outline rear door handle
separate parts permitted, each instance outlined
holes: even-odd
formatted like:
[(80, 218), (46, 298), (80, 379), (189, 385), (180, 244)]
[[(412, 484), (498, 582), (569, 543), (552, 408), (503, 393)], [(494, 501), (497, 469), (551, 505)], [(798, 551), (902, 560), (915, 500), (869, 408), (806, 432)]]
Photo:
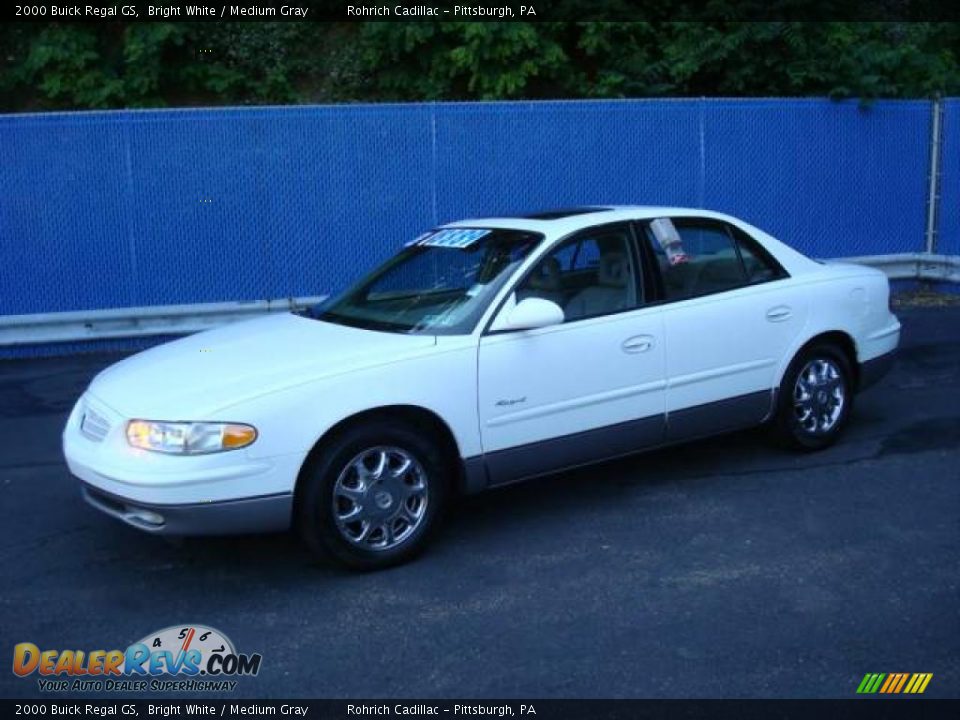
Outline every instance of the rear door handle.
[(789, 306), (781, 305), (769, 309), (766, 314), (767, 319), (772, 322), (781, 322), (789, 319), (792, 315), (792, 310)]
[(631, 337), (622, 342), (621, 348), (624, 352), (634, 354), (648, 351), (654, 346), (654, 337), (647, 335), (640, 335)]

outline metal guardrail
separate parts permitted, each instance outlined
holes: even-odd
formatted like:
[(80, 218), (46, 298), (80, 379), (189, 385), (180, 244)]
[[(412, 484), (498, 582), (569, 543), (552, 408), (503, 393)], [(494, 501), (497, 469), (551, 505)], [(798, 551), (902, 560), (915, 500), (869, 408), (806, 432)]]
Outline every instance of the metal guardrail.
[[(277, 300), (160, 306), (20, 315), (0, 316), (0, 347), (86, 340), (188, 334), (269, 313), (302, 309), (321, 302), (327, 296), (315, 296)], [(836, 258), (832, 261), (862, 264), (883, 270), (890, 279), (909, 279), (943, 282), (960, 282), (960, 257), (922, 253)]]
[(836, 261), (867, 265), (881, 270), (891, 279), (909, 279), (938, 282), (960, 282), (960, 256), (950, 255), (941, 255), (919, 252), (913, 253), (837, 258)]
[(290, 299), (142, 307), (99, 310), (0, 316), (0, 346), (7, 346), (100, 339), (189, 334), (237, 321), (271, 313), (302, 309), (321, 302), (326, 296), (288, 298)]

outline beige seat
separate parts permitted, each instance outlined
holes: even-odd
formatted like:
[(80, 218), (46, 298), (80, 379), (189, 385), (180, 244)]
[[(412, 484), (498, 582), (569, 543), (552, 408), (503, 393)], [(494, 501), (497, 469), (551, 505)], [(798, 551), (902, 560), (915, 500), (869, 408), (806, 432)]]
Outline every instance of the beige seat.
[(517, 302), (530, 297), (542, 298), (563, 306), (563, 295), (561, 283), (561, 266), (559, 260), (553, 257), (548, 257), (536, 267), (517, 293)]
[(631, 305), (634, 288), (630, 280), (630, 268), (628, 258), (622, 253), (608, 253), (600, 257), (597, 273), (597, 284), (583, 289), (568, 302), (565, 308), (565, 315), (568, 320), (610, 313), (627, 308)]

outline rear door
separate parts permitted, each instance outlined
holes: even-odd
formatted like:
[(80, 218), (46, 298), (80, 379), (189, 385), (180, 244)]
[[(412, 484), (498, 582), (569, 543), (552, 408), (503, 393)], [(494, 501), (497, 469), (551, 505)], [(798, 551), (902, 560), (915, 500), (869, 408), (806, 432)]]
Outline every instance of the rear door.
[(785, 270), (752, 238), (731, 224), (707, 218), (670, 218), (636, 224), (645, 253), (657, 274), (656, 280), (663, 309), (667, 388), (666, 394), (667, 440), (681, 440), (759, 423), (771, 410), (778, 366), (806, 322), (807, 306), (803, 293), (791, 283)]

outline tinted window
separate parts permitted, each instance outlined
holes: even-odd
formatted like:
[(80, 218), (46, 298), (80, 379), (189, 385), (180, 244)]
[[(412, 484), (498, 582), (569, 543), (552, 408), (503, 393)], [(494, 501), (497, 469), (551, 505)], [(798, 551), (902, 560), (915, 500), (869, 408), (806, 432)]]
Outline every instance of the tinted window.
[(786, 274), (782, 267), (751, 238), (737, 228), (731, 228), (743, 261), (748, 281), (752, 283), (757, 283), (784, 277)]
[(563, 309), (567, 322), (611, 313), (636, 307), (637, 301), (636, 275), (630, 250), (630, 232), (626, 227), (594, 231), (566, 242), (543, 258), (517, 289), (517, 301), (530, 297), (540, 297), (556, 303)]
[(601, 253), (599, 245), (596, 241), (590, 241), (578, 242), (577, 251), (573, 259), (572, 270), (585, 270), (594, 269), (599, 266), (601, 258)]
[(648, 229), (647, 236), (660, 268), (666, 299), (671, 300), (694, 297), (719, 292), (743, 286), (747, 281), (736, 243), (724, 224), (717, 222), (690, 220), (674, 220), (673, 225), (679, 238), (679, 247), (675, 244), (666, 250), (663, 243)]

